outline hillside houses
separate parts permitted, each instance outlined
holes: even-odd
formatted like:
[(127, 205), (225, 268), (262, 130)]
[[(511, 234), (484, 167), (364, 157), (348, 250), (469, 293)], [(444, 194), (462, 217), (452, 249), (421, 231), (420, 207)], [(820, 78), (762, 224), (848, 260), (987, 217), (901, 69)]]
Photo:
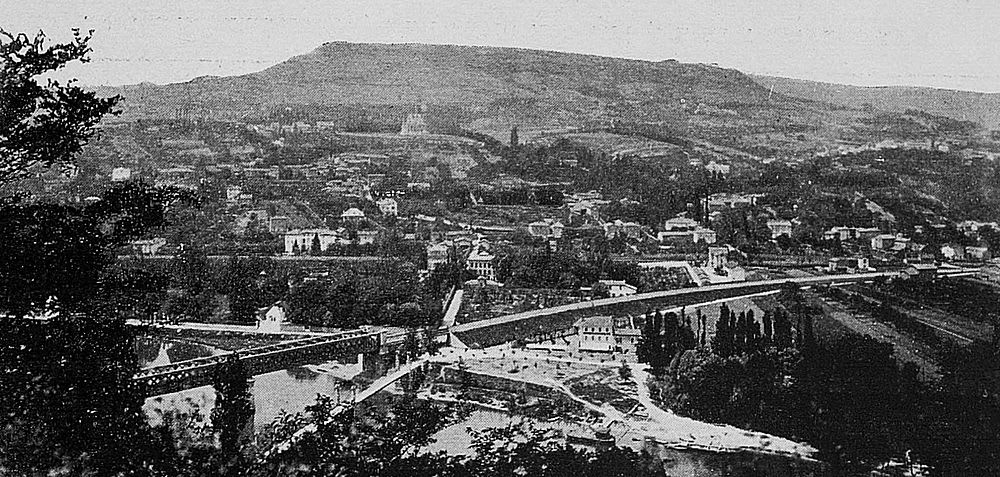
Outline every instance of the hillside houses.
[(869, 227), (865, 228), (841, 226), (836, 226), (824, 232), (823, 236), (824, 240), (838, 240), (842, 242), (855, 241), (865, 242), (869, 241), (880, 233), (879, 228)]
[(792, 233), (792, 227), (793, 225), (791, 221), (782, 219), (769, 219), (766, 224), (772, 239), (776, 239), (782, 236), (790, 237)]
[(699, 243), (714, 244), (717, 240), (717, 235), (715, 231), (701, 226), (698, 222), (685, 216), (678, 216), (666, 220), (664, 224), (664, 230), (657, 234), (657, 240), (661, 243)]
[(543, 219), (545, 220), (536, 221), (528, 224), (527, 228), (529, 233), (532, 237), (536, 237), (548, 239), (558, 239), (562, 237), (565, 226), (559, 221), (552, 219)]

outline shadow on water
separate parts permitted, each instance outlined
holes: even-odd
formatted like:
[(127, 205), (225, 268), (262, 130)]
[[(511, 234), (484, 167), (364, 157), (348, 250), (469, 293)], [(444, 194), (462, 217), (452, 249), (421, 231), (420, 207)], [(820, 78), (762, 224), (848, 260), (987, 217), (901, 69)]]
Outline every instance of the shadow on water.
[(302, 366), (296, 366), (287, 369), (286, 371), (287, 375), (293, 378), (297, 381), (315, 381), (321, 374), (309, 368)]
[(146, 337), (138, 337), (135, 341), (135, 352), (140, 365), (144, 367), (155, 361), (159, 355), (163, 342), (162, 340), (156, 338)]

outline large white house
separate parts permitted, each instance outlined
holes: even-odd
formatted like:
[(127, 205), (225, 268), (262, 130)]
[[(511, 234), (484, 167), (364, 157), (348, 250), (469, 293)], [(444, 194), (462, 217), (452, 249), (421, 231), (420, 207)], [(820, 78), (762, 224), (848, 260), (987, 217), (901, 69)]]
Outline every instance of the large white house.
[(599, 280), (600, 283), (606, 286), (611, 297), (619, 297), (637, 294), (637, 287), (634, 286), (627, 283), (623, 280)]
[(292, 255), (307, 253), (311, 252), (314, 241), (318, 239), (320, 251), (326, 251), (331, 245), (339, 243), (340, 238), (340, 234), (336, 231), (328, 229), (297, 229), (289, 231), (284, 234), (284, 250), (285, 254)]
[(787, 220), (775, 219), (767, 220), (767, 226), (770, 231), (772, 240), (784, 235), (790, 237), (792, 232), (792, 223)]
[(495, 256), (488, 251), (482, 248), (475, 248), (470, 254), (466, 260), (466, 267), (475, 275), (479, 277), (483, 277), (489, 280), (496, 280), (495, 265)]

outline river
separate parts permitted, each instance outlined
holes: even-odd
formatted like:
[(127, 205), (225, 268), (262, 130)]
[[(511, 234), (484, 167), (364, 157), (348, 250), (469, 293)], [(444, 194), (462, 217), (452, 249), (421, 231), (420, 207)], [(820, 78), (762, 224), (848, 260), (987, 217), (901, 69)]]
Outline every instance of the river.
[[(362, 371), (361, 364), (344, 364), (333, 361), (327, 361), (264, 374), (255, 377), (252, 390), (255, 408), (254, 424), (259, 429), (265, 427), (284, 411), (288, 413), (302, 412), (321, 393), (337, 397), (338, 388), (343, 399), (349, 399), (352, 394), (347, 382)], [(687, 450), (661, 449), (656, 450), (665, 463), (668, 476), (703, 476), (712, 477), (745, 473), (777, 477), (812, 474), (813, 469), (788, 459), (754, 454), (716, 454)], [(476, 410), (465, 420), (437, 432), (428, 450), (445, 452), (455, 455), (468, 455), (473, 452), (470, 446), (473, 439), (467, 429), (481, 430), (490, 427), (498, 427), (523, 420), (498, 411)], [(138, 340), (137, 349), (141, 366), (146, 367), (219, 354), (224, 351), (209, 346), (180, 341), (143, 337)], [(161, 412), (169, 410), (188, 411), (198, 410), (207, 420), (214, 402), (214, 391), (209, 385), (179, 392), (148, 398), (144, 407), (152, 423), (158, 422)], [(611, 432), (619, 446), (639, 451), (644, 447), (643, 435), (613, 425)], [(588, 435), (590, 430), (585, 425), (561, 421), (551, 422), (534, 420), (536, 427), (558, 429), (564, 434)]]
[[(304, 412), (305, 407), (315, 402), (317, 395), (321, 393), (336, 397), (339, 391), (343, 399), (350, 399), (352, 391), (348, 381), (362, 371), (361, 364), (344, 364), (334, 361), (325, 361), (254, 376), (252, 391), (255, 408), (255, 427), (260, 428), (265, 427), (284, 411), (288, 413)], [(141, 367), (156, 366), (189, 359), (220, 354), (223, 350), (200, 344), (156, 338), (142, 337), (137, 341), (137, 351)], [(191, 411), (198, 410), (204, 417), (208, 417), (214, 404), (214, 391), (209, 385), (149, 398), (147, 398), (144, 408), (152, 422), (158, 422), (160, 413), (167, 410)]]

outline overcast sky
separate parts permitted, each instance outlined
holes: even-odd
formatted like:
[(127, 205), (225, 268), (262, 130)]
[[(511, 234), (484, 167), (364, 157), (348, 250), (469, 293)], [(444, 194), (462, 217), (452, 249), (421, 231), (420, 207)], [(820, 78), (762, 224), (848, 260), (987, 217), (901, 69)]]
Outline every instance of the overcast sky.
[(68, 71), (86, 84), (128, 84), (146, 81), (161, 83), (184, 81), (200, 75), (232, 75), (260, 70), (297, 54), (305, 53), (328, 41), (397, 43), (408, 42), (524, 47), (653, 60), (673, 58), (687, 62), (715, 63), (748, 72), (860, 85), (919, 85), (1000, 93), (1000, 2), (993, 0), (888, 1), (864, 0), (620, 1), (531, 0), (527, 1), (263, 0), (217, 1), (208, 0), (130, 1), (93, 0), (55, 1), (0, 0), (0, 27), (14, 32), (43, 30), (55, 39), (68, 40), (72, 26), (95, 30), (93, 62)]

